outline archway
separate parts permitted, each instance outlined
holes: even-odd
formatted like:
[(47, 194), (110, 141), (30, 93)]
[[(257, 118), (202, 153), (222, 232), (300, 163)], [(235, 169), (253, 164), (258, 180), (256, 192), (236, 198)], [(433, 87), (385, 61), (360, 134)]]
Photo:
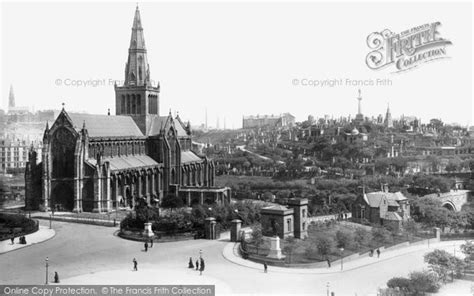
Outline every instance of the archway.
[(451, 211), (456, 211), (456, 207), (455, 206), (452, 202), (448, 201), (449, 202), (445, 202), (442, 206), (447, 209)]
[(71, 184), (67, 183), (58, 183), (54, 188), (52, 192), (51, 201), (51, 207), (58, 211), (72, 211), (74, 208), (74, 192)]

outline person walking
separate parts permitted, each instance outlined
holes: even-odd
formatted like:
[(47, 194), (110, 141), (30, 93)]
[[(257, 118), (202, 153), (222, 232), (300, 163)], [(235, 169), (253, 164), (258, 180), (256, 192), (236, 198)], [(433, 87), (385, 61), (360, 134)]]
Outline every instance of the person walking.
[(200, 270), (200, 275), (202, 275), (203, 270), (204, 272), (205, 266), (204, 259), (201, 258), (200, 267), (199, 272)]
[(137, 271), (138, 270), (137, 267), (138, 264), (136, 259), (134, 257), (133, 259), (134, 271)]
[(377, 249), (376, 253), (377, 251), (377, 258), (381, 257), (380, 256), (380, 252), (381, 254), (380, 249)]
[(144, 247), (145, 248), (145, 252), (149, 251), (148, 250), (148, 242), (145, 242)]
[(193, 261), (191, 256), (189, 259), (188, 268), (194, 269), (194, 266)]
[(199, 270), (199, 260), (196, 260), (196, 271)]
[(14, 241), (15, 237), (13, 235), (11, 238), (11, 244), (14, 245)]
[(263, 265), (264, 267), (264, 273), (268, 273), (267, 272), (268, 267), (266, 262), (264, 261)]
[(150, 242), (150, 248), (154, 247), (153, 246), (153, 241), (154, 243), (153, 237)]
[(59, 276), (57, 272), (55, 272), (54, 279), (54, 283), (59, 283)]
[(331, 262), (328, 257), (327, 260), (328, 268), (331, 268)]

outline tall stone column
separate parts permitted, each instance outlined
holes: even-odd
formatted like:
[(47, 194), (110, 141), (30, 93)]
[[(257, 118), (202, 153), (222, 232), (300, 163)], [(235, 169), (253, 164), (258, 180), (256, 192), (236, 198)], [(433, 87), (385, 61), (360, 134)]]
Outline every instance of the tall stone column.
[(110, 212), (111, 210), (111, 194), (112, 196), (111, 187), (111, 178), (110, 173), (109, 164), (107, 161), (106, 166), (106, 173), (105, 184), (106, 194), (105, 198), (106, 198), (105, 204), (105, 208), (106, 212)]
[(186, 202), (188, 207), (192, 206), (191, 205), (191, 193), (189, 190), (187, 193)]
[(204, 204), (204, 194), (201, 190), (199, 198), (199, 204), (202, 205)]

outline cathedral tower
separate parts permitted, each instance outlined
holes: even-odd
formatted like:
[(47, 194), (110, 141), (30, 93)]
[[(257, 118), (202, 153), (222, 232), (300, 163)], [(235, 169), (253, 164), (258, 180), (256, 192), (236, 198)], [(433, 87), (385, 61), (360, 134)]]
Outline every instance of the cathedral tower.
[(147, 53), (139, 9), (137, 5), (133, 22), (132, 31), (128, 55), (128, 59), (125, 68), (125, 77), (123, 86), (115, 86), (116, 100), (116, 115), (128, 115), (132, 117), (144, 135), (149, 135), (150, 124), (153, 118), (159, 116), (159, 84), (153, 87), (150, 77), (150, 71), (147, 59)]

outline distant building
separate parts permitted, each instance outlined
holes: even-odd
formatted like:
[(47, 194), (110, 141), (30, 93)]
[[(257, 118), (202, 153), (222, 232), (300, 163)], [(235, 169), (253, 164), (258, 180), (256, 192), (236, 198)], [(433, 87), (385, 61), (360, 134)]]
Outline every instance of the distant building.
[(243, 116), (243, 128), (245, 129), (249, 128), (268, 127), (290, 127), (295, 125), (295, 117), (289, 113), (285, 113), (280, 115), (274, 116), (276, 115), (271, 115)]
[(384, 126), (387, 128), (393, 128), (393, 123), (392, 116), (390, 110), (390, 106), (388, 105), (385, 118), (384, 121)]
[[(22, 172), (25, 168), (28, 161), (28, 152), (31, 147), (33, 143), (25, 141), (5, 139), (0, 139), (0, 172), (5, 173), (17, 173)], [(41, 145), (36, 143), (33, 147), (40, 149)], [(41, 155), (38, 156), (41, 157)]]
[(400, 192), (392, 193), (388, 191), (388, 186), (384, 185), (382, 190), (377, 192), (367, 193), (363, 192), (363, 194), (358, 196), (352, 208), (352, 217), (354, 221), (360, 222), (365, 220), (371, 223), (392, 227), (394, 229), (398, 229), (402, 226), (402, 222), (407, 221), (410, 217), (410, 206), (406, 197)]

